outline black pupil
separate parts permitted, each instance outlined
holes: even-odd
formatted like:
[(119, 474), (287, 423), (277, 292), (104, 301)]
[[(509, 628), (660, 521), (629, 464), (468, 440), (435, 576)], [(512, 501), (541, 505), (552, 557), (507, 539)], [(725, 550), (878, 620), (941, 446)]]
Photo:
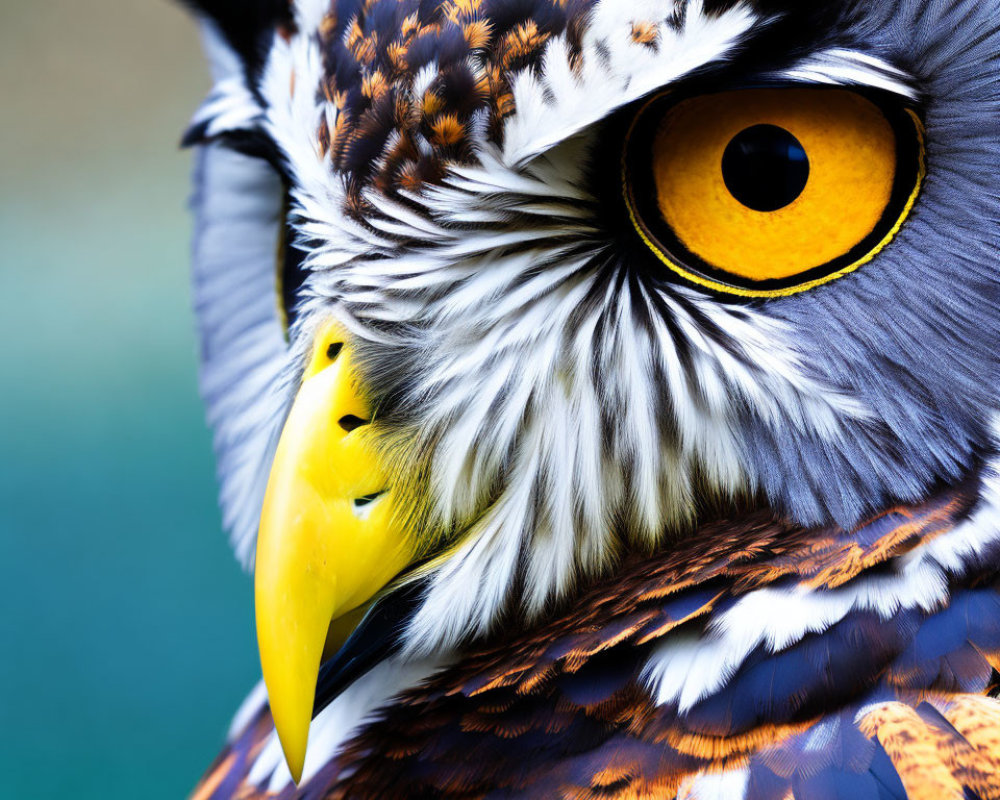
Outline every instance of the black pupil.
[(724, 153), (722, 163), (723, 178), (728, 189), (739, 202), (753, 210), (764, 212), (775, 211), (792, 203), (804, 190), (809, 178), (809, 161), (802, 144), (788, 131), (775, 125), (761, 124), (746, 128), (731, 140)]

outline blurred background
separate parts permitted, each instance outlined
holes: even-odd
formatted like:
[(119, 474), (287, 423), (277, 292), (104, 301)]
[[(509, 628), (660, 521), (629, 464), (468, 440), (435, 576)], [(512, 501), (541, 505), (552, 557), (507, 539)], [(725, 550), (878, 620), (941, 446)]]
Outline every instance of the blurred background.
[(187, 120), (209, 88), (194, 23), (170, 0), (0, 0), (0, 491), (0, 798), (183, 798), (222, 744), (230, 716), (258, 676), (252, 620), (252, 587), (229, 553), (217, 511), (210, 444), (196, 390), (196, 345), (188, 288), (188, 156), (176, 146)]

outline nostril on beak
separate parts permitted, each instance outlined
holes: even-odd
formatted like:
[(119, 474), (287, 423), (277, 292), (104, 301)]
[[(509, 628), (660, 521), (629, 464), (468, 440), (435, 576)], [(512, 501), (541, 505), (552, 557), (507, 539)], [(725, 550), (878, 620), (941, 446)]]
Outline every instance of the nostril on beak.
[(370, 421), (362, 419), (354, 415), (346, 415), (340, 419), (338, 423), (343, 430), (349, 433), (362, 426), (370, 424)]
[(343, 348), (343, 342), (336, 342), (329, 345), (327, 349), (327, 356), (330, 361), (336, 360)]
[(386, 493), (389, 490), (384, 490), (356, 499), (353, 501), (355, 508), (363, 508), (374, 502)]
[(377, 502), (388, 492), (388, 488), (363, 497), (353, 499), (353, 510), (355, 515), (358, 519), (365, 520), (369, 519)]

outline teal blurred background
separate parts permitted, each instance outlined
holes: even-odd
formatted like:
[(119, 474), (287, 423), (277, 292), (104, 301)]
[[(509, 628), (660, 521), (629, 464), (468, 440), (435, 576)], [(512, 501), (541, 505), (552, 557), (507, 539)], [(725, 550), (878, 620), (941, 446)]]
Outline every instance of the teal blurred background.
[(209, 87), (194, 24), (167, 0), (0, 0), (0, 481), (0, 798), (177, 798), (185, 796), (220, 747), (232, 711), (257, 678), (250, 581), (233, 561), (220, 528), (209, 440), (196, 390), (196, 345), (188, 289), (188, 156), (176, 147), (185, 122)]

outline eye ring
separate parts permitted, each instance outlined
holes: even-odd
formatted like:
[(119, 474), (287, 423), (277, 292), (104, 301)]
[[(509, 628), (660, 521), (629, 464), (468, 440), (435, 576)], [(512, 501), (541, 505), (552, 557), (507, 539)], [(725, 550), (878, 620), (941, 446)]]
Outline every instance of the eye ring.
[[(895, 138), (895, 163), (889, 199), (872, 230), (844, 253), (824, 263), (786, 276), (756, 280), (720, 269), (691, 251), (672, 229), (657, 206), (656, 178), (649, 162), (659, 126), (671, 111), (686, 100), (756, 91), (752, 89), (696, 95), (667, 91), (651, 98), (635, 114), (627, 128), (622, 148), (621, 167), (622, 194), (631, 226), (644, 244), (672, 275), (715, 293), (749, 299), (768, 299), (800, 293), (830, 282), (853, 272), (874, 259), (895, 237), (910, 214), (920, 194), (926, 174), (925, 130), (921, 119), (913, 108), (901, 104), (898, 98), (887, 99), (879, 93), (832, 87), (794, 86), (770, 87), (772, 92), (788, 89), (810, 92), (838, 91), (861, 97), (883, 115)], [(640, 158), (646, 153), (645, 164)]]

